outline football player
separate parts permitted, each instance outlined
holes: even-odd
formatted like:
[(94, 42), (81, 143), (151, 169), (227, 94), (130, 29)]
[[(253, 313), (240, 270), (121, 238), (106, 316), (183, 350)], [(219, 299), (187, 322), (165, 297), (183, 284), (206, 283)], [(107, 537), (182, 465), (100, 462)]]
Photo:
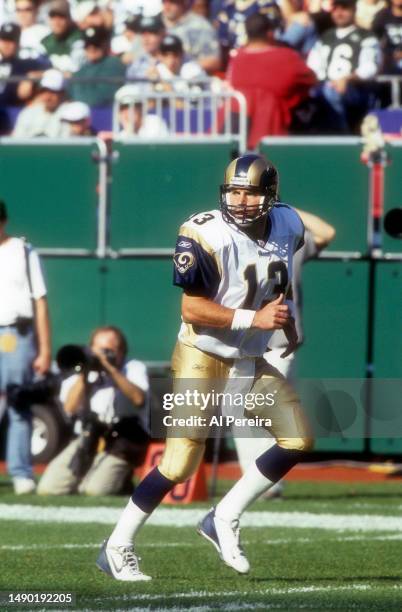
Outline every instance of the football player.
[[(248, 154), (235, 159), (227, 167), (221, 191), (221, 208), (194, 215), (180, 227), (174, 259), (174, 283), (183, 289), (182, 322), (172, 360), (174, 391), (182, 390), (189, 380), (198, 379), (205, 389), (215, 379), (238, 380), (239, 375), (252, 393), (268, 389), (275, 390), (277, 399), (273, 407), (259, 405), (247, 411), (249, 416), (271, 418), (270, 432), (278, 442), (258, 458), (219, 503), (205, 517), (198, 526), (198, 532), (213, 544), (223, 562), (242, 575), (249, 571), (249, 563), (240, 544), (239, 518), (248, 506), (289, 471), (312, 446), (312, 438), (297, 396), (285, 379), (262, 358), (274, 329), (284, 329), (290, 342), (284, 356), (294, 348), (297, 340), (292, 316), (291, 285), (293, 255), (303, 244), (304, 227), (298, 214), (289, 206), (278, 201), (278, 174), (274, 166), (258, 155)], [(109, 539), (103, 543), (97, 562), (98, 567), (118, 580), (137, 581), (151, 579), (140, 571), (133, 543), (138, 531), (165, 496), (177, 483), (186, 481), (197, 469), (202, 459), (208, 430), (197, 426), (181, 438), (175, 431), (169, 432), (160, 464), (151, 471), (136, 488)]]

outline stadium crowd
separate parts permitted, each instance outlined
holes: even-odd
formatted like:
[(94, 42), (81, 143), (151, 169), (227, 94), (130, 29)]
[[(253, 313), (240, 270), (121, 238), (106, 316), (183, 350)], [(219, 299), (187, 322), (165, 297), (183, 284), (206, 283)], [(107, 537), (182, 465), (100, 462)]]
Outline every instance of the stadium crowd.
[[(111, 127), (108, 122), (111, 115), (101, 111), (112, 107), (115, 101), (123, 111), (134, 107), (140, 93), (158, 91), (193, 92), (192, 83), (202, 83), (214, 91), (233, 88), (244, 94), (248, 104), (249, 146), (254, 147), (262, 136), (292, 133), (355, 133), (368, 110), (389, 104), (388, 88), (375, 80), (379, 74), (402, 75), (402, 0), (315, 0), (110, 0), (0, 0), (0, 132), (20, 137), (86, 135)], [(152, 105), (136, 113), (128, 131), (141, 137), (155, 137), (155, 123), (146, 116), (153, 113)], [(159, 120), (160, 136), (166, 135), (167, 125)], [(127, 90), (127, 83), (134, 83), (136, 88)], [(127, 121), (121, 128), (127, 133)]]

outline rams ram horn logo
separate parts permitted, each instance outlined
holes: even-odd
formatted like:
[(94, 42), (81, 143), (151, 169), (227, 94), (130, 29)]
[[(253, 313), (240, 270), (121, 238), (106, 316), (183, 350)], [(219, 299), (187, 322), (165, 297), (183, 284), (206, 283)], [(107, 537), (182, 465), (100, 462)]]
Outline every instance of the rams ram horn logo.
[(179, 273), (184, 274), (190, 268), (194, 265), (195, 261), (194, 255), (189, 252), (183, 252), (181, 253), (176, 253), (174, 256), (174, 261), (175, 265), (179, 272)]

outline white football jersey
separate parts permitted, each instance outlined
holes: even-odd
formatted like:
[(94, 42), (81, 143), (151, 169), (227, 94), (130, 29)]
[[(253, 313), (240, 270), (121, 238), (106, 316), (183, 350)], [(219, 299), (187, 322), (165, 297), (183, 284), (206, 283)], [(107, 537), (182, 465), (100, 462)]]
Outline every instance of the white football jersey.
[[(303, 244), (304, 227), (298, 214), (286, 204), (278, 203), (270, 212), (266, 240), (254, 241), (235, 225), (225, 222), (219, 209), (194, 215), (180, 227), (174, 258), (174, 284), (181, 287), (192, 295), (202, 296), (228, 308), (257, 310), (283, 293), (289, 306), (293, 309), (291, 285), (293, 253)], [(273, 332), (256, 329), (236, 330), (191, 325), (183, 322), (179, 332), (179, 340), (183, 343), (225, 358), (239, 358), (260, 356), (266, 351), (269, 340)]]

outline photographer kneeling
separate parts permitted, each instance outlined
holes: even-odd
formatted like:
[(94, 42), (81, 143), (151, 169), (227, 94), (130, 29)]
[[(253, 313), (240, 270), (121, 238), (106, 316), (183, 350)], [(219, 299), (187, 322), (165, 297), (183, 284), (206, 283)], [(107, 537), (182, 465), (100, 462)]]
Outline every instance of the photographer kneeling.
[[(127, 342), (121, 331), (113, 326), (99, 327), (92, 333), (89, 350), (74, 346), (67, 346), (60, 350), (59, 355), (63, 352), (72, 360), (71, 366), (75, 366), (75, 372), (63, 381), (60, 392), (60, 398), (63, 403), (65, 412), (72, 417), (77, 417), (81, 430), (79, 434), (47, 467), (39, 483), (37, 493), (43, 495), (60, 495), (78, 492), (89, 495), (106, 495), (120, 493), (131, 476), (133, 467), (143, 462), (149, 438), (147, 432), (147, 399), (149, 384), (145, 366), (142, 362), (134, 360), (125, 361), (127, 350)], [(79, 361), (74, 363), (74, 358), (78, 351)]]

